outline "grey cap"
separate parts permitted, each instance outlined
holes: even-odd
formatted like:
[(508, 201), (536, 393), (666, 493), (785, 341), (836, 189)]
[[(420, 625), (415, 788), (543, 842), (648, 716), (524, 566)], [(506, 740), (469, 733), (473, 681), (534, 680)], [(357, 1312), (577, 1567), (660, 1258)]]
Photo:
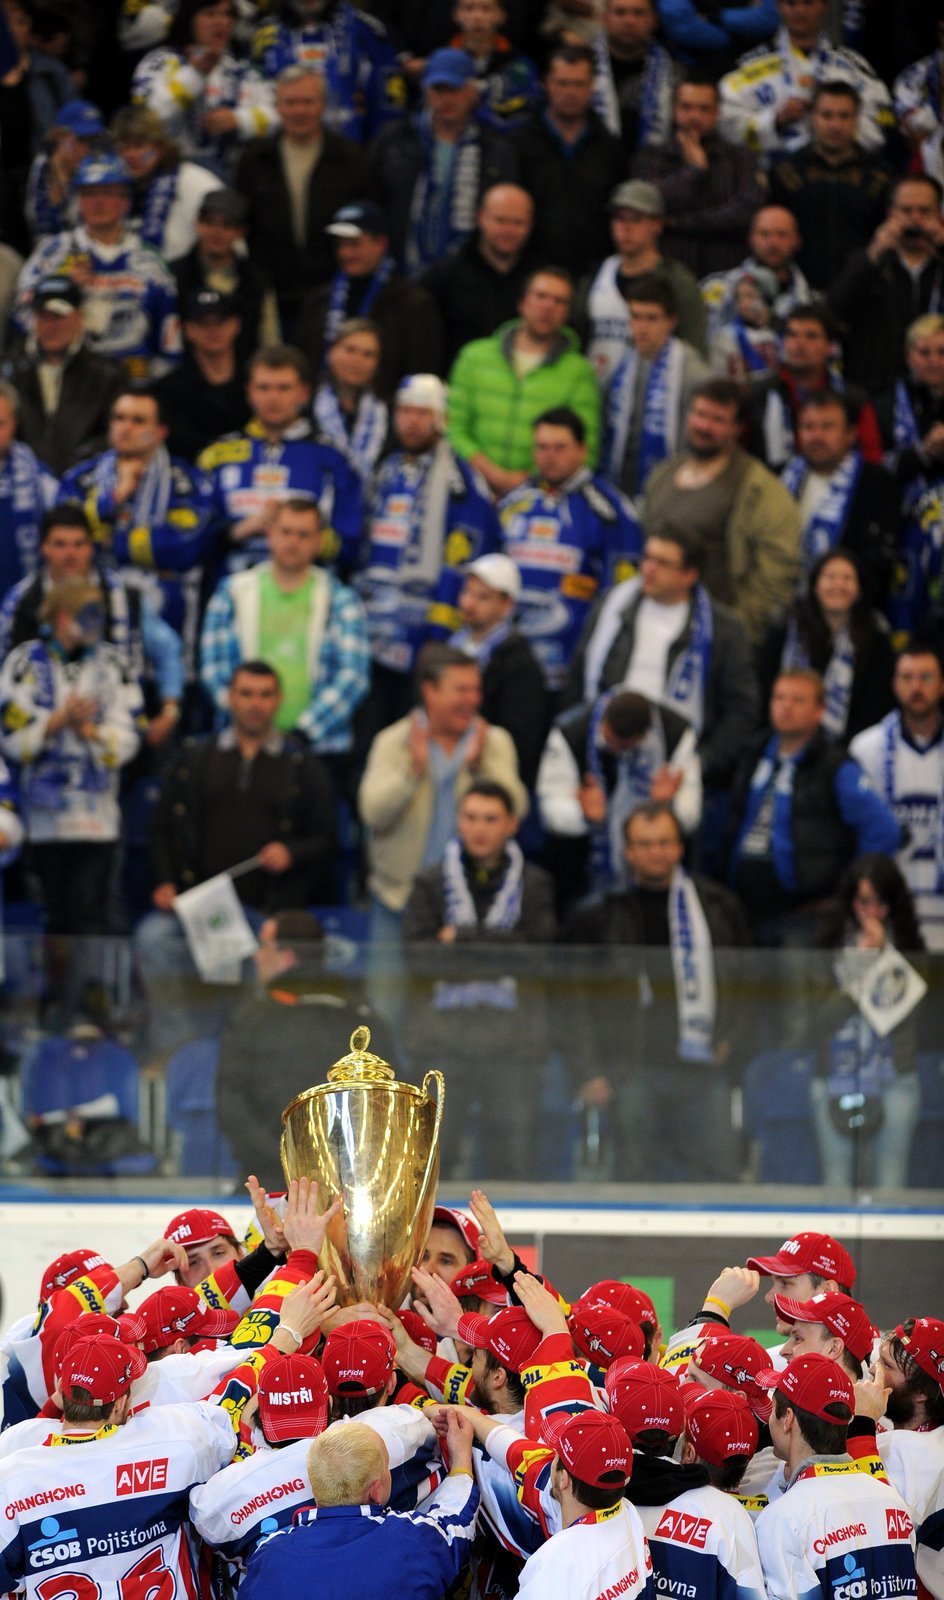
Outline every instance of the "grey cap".
[(623, 182), (611, 193), (608, 204), (609, 211), (632, 210), (642, 215), (654, 217), (663, 217), (665, 213), (663, 197), (657, 185), (639, 179)]

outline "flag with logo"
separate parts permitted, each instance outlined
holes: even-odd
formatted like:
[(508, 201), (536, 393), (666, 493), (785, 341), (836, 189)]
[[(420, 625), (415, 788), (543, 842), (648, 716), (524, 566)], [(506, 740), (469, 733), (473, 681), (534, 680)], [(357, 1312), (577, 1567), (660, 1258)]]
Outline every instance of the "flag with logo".
[(257, 942), (235, 890), (230, 873), (222, 873), (176, 896), (173, 907), (182, 924), (190, 952), (201, 978), (206, 982), (236, 984), (240, 982), (242, 961), (256, 950)]

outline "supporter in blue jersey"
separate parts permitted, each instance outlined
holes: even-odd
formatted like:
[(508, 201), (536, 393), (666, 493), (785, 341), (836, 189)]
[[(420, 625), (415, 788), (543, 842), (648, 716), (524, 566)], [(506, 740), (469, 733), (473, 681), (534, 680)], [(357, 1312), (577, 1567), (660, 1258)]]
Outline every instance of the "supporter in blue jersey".
[(267, 77), (275, 78), (288, 67), (299, 65), (321, 72), (325, 79), (327, 91), (327, 125), (357, 142), (366, 142), (405, 108), (406, 91), (392, 42), (380, 20), (344, 0), (288, 0), (278, 8), (278, 15), (260, 25), (253, 40), (252, 57)]

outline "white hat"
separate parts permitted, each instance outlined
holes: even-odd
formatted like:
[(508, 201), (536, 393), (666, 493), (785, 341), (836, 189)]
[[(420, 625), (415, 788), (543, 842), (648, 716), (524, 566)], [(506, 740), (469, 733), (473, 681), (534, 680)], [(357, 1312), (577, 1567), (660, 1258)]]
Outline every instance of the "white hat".
[(521, 589), (521, 579), (519, 570), (513, 561), (507, 556), (497, 552), (479, 557), (465, 568), (465, 575), (475, 575), (488, 587), (517, 601), (520, 597)]
[(446, 388), (441, 379), (432, 373), (417, 373), (404, 378), (398, 386), (395, 397), (395, 405), (404, 404), (431, 410), (437, 417), (444, 419), (446, 411)]

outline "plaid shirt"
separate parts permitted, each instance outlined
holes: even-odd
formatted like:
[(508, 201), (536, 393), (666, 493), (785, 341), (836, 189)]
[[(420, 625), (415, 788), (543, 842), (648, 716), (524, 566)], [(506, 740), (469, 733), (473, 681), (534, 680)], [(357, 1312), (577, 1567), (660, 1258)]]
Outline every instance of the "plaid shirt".
[[(351, 718), (369, 689), (370, 661), (366, 619), (362, 603), (355, 593), (329, 573), (318, 568), (318, 579), (330, 585), (328, 616), (309, 705), (300, 718), (295, 729), (318, 754), (348, 751), (352, 745)], [(229, 719), (227, 691), (234, 672), (243, 657), (232, 585), (262, 575), (263, 565), (220, 583), (207, 608), (200, 641), (200, 676), (216, 707), (217, 727), (224, 727)], [(258, 650), (252, 649), (249, 656), (258, 656)]]

